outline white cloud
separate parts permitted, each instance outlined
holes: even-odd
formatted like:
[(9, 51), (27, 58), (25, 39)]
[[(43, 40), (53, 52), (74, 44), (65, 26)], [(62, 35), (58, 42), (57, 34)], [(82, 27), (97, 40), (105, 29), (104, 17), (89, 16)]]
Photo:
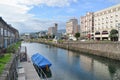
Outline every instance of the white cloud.
[(45, 30), (46, 29), (53, 24), (50, 24), (56, 22), (54, 21), (43, 21), (39, 19), (35, 19), (34, 16), (36, 14), (32, 14), (28, 13), (34, 6), (44, 5), (54, 7), (56, 6), (57, 7), (69, 6), (72, 2), (76, 2), (79, 0), (0, 0), (0, 15), (8, 24), (12, 24), (13, 26), (13, 27), (17, 28), (20, 32), (31, 31)]
[[(65, 23), (60, 21), (48, 20), (42, 21), (44, 20), (37, 19), (33, 18), (35, 19), (28, 20), (23, 23), (24, 22), (17, 22), (16, 21), (15, 26), (17, 26), (17, 27), (20, 31), (20, 32), (24, 32), (20, 30), (23, 30), (23, 28), (25, 32), (36, 32), (42, 30), (48, 30), (48, 27), (50, 27), (54, 26), (54, 23), (58, 23), (59, 28), (62, 29), (64, 29), (62, 28), (66, 26), (64, 25)], [(24, 26), (25, 26), (25, 27), (24, 28)]]

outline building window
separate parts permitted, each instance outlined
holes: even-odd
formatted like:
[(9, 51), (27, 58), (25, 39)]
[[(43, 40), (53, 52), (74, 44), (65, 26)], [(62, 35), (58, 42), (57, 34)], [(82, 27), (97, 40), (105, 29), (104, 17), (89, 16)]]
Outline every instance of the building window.
[(113, 11), (114, 13), (116, 10), (116, 8), (114, 8)]
[(108, 17), (105, 18), (108, 19)]
[(118, 9), (119, 12), (120, 8), (120, 6)]
[(95, 35), (100, 35), (100, 32), (95, 32)]
[(0, 36), (1, 34), (1, 27), (0, 29)]
[(115, 21), (118, 22), (118, 20)]
[(109, 10), (108, 13), (111, 13), (111, 10)]
[(3, 28), (1, 28), (1, 32), (0, 30), (2, 37), (3, 35)]
[(108, 12), (104, 11), (104, 15), (105, 14)]
[(102, 31), (102, 35), (108, 34), (108, 31)]
[(118, 17), (117, 13), (115, 16)]
[(7, 36), (7, 30), (4, 30), (4, 36)]

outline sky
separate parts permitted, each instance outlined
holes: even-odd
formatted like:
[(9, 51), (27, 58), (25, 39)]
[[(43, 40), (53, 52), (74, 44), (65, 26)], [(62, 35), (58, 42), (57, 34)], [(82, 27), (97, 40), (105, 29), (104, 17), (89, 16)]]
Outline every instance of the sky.
[(48, 27), (50, 27), (54, 26), (54, 23), (58, 23), (58, 29), (63, 29), (67, 28), (65, 26), (67, 21), (72, 18), (77, 18), (80, 23), (80, 17), (85, 15), (88, 12), (94, 12), (110, 7), (115, 5), (120, 4), (120, 0), (0, 0), (0, 17), (2, 17), (7, 23), (12, 25), (14, 28), (18, 29), (20, 33), (23, 33), (36, 32), (44, 30), (48, 30)]

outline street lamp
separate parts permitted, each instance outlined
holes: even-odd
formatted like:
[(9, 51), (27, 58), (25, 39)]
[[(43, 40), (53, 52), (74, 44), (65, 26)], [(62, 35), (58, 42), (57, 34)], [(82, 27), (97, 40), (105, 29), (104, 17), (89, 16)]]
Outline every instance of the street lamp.
[(118, 41), (120, 41), (120, 23), (119, 23), (115, 26), (118, 27)]

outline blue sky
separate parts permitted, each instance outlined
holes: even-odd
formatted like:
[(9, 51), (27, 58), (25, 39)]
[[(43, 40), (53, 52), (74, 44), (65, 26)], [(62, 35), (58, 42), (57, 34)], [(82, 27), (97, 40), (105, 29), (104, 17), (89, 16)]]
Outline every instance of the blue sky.
[(43, 30), (48, 30), (48, 27), (50, 27), (54, 25), (54, 23), (58, 23), (58, 28), (61, 29), (65, 29), (65, 25), (68, 20), (72, 18), (77, 18), (80, 23), (80, 16), (84, 16), (86, 13), (87, 12), (93, 12), (101, 10), (115, 5), (120, 4), (120, 0), (0, 0), (0, 15), (7, 23), (12, 25), (14, 27), (20, 31), (20, 33), (27, 32), (35, 32)]

